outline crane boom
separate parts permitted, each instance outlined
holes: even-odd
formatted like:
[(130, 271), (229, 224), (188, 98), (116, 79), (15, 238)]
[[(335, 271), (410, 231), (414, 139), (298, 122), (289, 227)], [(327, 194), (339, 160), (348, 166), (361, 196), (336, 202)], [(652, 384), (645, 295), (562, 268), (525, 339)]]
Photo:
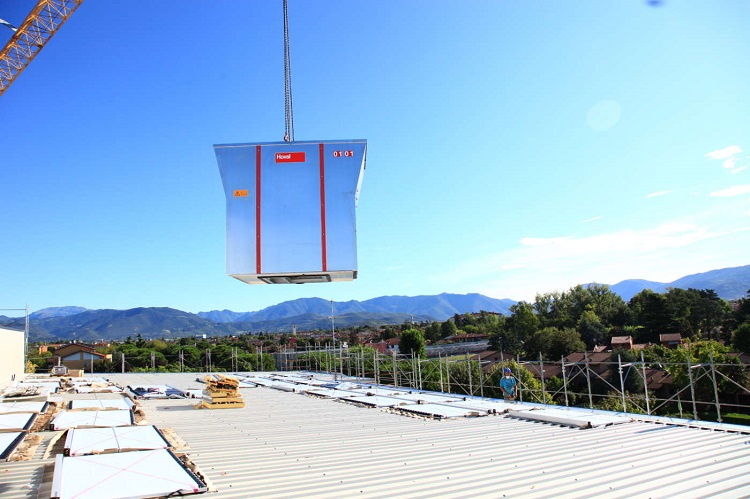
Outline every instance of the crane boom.
[(39, 0), (36, 5), (0, 53), (0, 96), (5, 91), (57, 31), (84, 0)]

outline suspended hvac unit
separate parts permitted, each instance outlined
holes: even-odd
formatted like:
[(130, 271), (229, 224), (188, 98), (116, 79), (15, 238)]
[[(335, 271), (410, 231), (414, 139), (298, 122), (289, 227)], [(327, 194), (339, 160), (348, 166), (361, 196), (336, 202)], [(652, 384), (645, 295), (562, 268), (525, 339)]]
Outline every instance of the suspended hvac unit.
[(214, 145), (226, 197), (226, 266), (228, 275), (250, 284), (265, 283), (273, 284), (347, 281), (357, 278), (356, 229), (356, 207), (365, 165), (367, 144), (365, 140), (342, 140), (321, 142), (293, 142)]

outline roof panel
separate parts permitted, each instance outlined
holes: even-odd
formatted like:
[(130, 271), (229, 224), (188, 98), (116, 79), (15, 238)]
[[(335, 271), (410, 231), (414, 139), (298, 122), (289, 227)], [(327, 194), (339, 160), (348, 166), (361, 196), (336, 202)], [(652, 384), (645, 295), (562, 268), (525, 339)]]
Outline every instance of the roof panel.
[[(750, 428), (673, 419), (634, 417), (631, 422), (582, 430), (550, 423), (507, 417), (501, 409), (485, 417), (432, 419), (403, 416), (386, 409), (360, 407), (347, 403), (261, 387), (243, 392), (246, 408), (227, 410), (194, 410), (189, 399), (142, 401), (147, 420), (160, 428), (171, 427), (189, 446), (189, 455), (217, 488), (216, 499), (259, 497), (498, 497), (707, 497), (743, 497), (750, 493)], [(20, 489), (23, 483), (36, 487), (43, 473), (27, 463), (0, 463), (0, 472), (10, 485), (3, 499), (26, 499), (29, 489)], [(110, 376), (123, 386), (136, 383), (162, 384), (184, 389), (194, 385), (196, 374), (165, 373), (161, 374), (135, 373)], [(444, 405), (534, 409), (536, 405), (472, 398)], [(393, 387), (372, 387), (379, 395), (402, 391)], [(592, 411), (569, 410), (575, 419)], [(606, 417), (619, 416), (613, 413), (601, 413)]]
[(52, 493), (52, 499), (107, 499), (174, 496), (203, 492), (207, 490), (207, 486), (183, 467), (171, 452), (165, 450), (154, 450), (72, 457), (58, 456), (55, 465)]

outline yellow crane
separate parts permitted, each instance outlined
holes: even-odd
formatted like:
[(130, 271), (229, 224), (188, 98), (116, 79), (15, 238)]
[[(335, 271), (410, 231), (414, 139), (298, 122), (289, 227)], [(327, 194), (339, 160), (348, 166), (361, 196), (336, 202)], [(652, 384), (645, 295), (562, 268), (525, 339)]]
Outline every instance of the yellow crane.
[(79, 6), (84, 0), (39, 0), (35, 6), (0, 53), (0, 94), (1, 96), (10, 85)]

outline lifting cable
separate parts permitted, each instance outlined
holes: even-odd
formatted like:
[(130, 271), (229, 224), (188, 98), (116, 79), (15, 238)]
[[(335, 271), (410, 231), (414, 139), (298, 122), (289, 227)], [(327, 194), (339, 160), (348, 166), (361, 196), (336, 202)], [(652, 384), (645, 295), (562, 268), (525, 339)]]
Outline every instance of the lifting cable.
[(283, 0), (283, 4), (284, 58), (285, 97), (285, 130), (284, 141), (289, 142), (294, 142), (294, 131), (293, 108), (292, 93), (291, 70), (291, 66), (289, 46), (288, 13), (288, 0)]

